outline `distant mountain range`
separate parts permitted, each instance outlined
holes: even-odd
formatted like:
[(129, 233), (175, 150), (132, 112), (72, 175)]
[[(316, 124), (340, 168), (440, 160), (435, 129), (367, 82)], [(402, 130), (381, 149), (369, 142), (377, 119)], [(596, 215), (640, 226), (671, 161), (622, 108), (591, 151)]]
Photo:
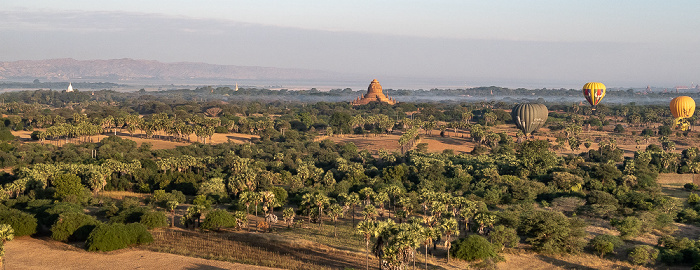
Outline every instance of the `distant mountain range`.
[(330, 77), (339, 78), (339, 74), (328, 72), (311, 70), (267, 67), (222, 65), (189, 62), (167, 63), (151, 60), (122, 59), (102, 60), (77, 60), (68, 58), (69, 59), (26, 60), (7, 62), (0, 62), (0, 80), (27, 80), (37, 79), (51, 81), (101, 81), (118, 82), (141, 81), (166, 82), (174, 80), (183, 81), (222, 80), (228, 81), (239, 80), (326, 80)]

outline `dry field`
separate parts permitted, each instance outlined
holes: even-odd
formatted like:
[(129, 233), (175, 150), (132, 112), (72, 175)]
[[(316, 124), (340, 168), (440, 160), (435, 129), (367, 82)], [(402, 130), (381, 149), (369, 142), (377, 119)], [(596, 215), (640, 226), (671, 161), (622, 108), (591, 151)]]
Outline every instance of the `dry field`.
[(107, 270), (116, 269), (236, 269), (272, 269), (264, 267), (240, 264), (222, 261), (204, 259), (132, 248), (109, 252), (88, 252), (78, 247), (48, 239), (38, 239), (26, 237), (21, 237), (7, 243), (6, 248), (5, 266), (7, 270), (20, 269), (103, 269)]
[[(179, 142), (171, 140), (152, 138), (148, 139), (143, 137), (141, 133), (135, 133), (133, 137), (127, 133), (118, 132), (117, 135), (123, 138), (131, 140), (136, 142), (138, 146), (145, 142), (152, 143), (152, 149), (171, 149), (180, 146), (185, 146), (191, 144), (187, 142)], [(233, 133), (224, 134), (216, 133), (212, 137), (211, 142), (207, 137), (207, 144), (217, 144), (226, 142), (243, 143), (250, 142), (251, 138), (257, 137), (256, 135)], [(31, 140), (31, 131), (13, 131), (12, 134), (19, 137), (21, 142), (38, 142)], [(97, 142), (109, 136), (107, 133), (102, 135), (92, 136), (87, 140), (94, 142)], [(60, 143), (58, 141), (52, 140), (45, 140), (46, 141), (43, 143), (54, 144)], [(195, 143), (197, 139), (195, 136), (191, 136), (191, 141)], [(59, 145), (61, 145), (66, 142), (62, 140)]]

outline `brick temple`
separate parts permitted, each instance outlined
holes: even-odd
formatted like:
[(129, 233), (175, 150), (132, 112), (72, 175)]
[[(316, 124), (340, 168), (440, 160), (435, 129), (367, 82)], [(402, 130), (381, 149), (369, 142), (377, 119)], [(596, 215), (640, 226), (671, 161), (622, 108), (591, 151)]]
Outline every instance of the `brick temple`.
[(369, 85), (367, 94), (357, 98), (350, 104), (355, 105), (362, 105), (367, 104), (371, 102), (383, 102), (388, 104), (393, 105), (397, 103), (395, 99), (387, 97), (383, 92), (382, 87), (375, 78)]

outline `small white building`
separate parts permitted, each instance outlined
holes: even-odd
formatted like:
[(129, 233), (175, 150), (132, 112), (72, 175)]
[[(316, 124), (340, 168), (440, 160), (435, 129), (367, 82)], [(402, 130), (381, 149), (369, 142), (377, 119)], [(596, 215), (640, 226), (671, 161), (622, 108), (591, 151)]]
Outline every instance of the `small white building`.
[(72, 83), (69, 83), (69, 85), (67, 89), (66, 88), (66, 92), (72, 92), (74, 91), (72, 85)]

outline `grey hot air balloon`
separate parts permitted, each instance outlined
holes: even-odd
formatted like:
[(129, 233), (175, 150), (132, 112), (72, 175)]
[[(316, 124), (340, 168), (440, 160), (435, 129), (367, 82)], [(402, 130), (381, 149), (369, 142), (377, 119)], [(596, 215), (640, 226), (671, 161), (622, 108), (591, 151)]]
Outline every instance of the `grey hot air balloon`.
[(513, 120), (518, 128), (522, 130), (526, 135), (528, 135), (542, 127), (545, 123), (548, 117), (548, 111), (546, 106), (542, 104), (527, 103), (525, 104), (519, 104), (515, 106), (512, 110), (511, 115)]

